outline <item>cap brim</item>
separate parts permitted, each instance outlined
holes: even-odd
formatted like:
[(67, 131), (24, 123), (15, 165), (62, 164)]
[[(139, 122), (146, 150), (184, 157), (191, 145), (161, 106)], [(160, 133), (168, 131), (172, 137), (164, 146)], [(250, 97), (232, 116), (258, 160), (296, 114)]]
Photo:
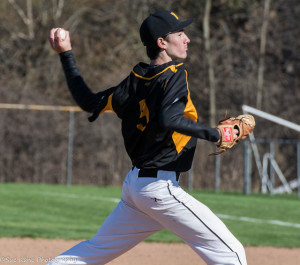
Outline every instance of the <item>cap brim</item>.
[(175, 28), (173, 32), (181, 30), (189, 25), (194, 22), (194, 18), (190, 19), (180, 22), (176, 28)]

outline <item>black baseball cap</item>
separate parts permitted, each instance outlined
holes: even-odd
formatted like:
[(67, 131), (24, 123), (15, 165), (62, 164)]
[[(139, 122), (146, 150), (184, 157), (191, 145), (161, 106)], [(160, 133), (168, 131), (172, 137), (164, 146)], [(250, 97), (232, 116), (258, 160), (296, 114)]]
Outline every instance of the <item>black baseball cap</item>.
[(179, 20), (178, 16), (173, 12), (162, 10), (164, 11), (159, 11), (149, 15), (143, 22), (140, 28), (140, 34), (141, 40), (145, 46), (156, 46), (156, 40), (160, 37), (165, 37), (167, 34), (181, 30), (192, 23), (195, 19), (190, 19), (183, 21)]

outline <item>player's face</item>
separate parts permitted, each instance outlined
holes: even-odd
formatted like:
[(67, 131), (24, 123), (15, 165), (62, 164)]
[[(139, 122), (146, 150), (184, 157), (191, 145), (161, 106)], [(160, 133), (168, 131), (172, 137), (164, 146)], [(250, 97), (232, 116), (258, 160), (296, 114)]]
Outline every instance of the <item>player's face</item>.
[(184, 59), (187, 57), (188, 43), (190, 43), (190, 40), (184, 32), (185, 31), (180, 31), (169, 34), (166, 38), (167, 44), (168, 45), (166, 51), (169, 56), (170, 57), (174, 60), (179, 59)]

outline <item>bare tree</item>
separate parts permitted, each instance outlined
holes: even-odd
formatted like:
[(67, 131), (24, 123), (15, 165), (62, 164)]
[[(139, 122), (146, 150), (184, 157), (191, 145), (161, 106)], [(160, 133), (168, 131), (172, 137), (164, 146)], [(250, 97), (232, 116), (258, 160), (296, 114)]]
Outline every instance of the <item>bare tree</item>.
[(264, 11), (262, 27), (261, 32), (260, 53), (259, 57), (258, 76), (258, 85), (257, 98), (256, 107), (261, 110), (262, 104), (263, 91), (264, 79), (264, 63), (266, 46), (267, 36), (267, 30), (269, 18), (269, 14), (270, 4), (271, 0), (265, 0), (264, 7)]
[(213, 61), (211, 53), (210, 40), (210, 22), (209, 24), (210, 18), (211, 4), (211, 0), (206, 0), (205, 10), (203, 24), (203, 30), (205, 45), (205, 52), (208, 64), (209, 83), (210, 113), (210, 126), (215, 126), (216, 122), (216, 109), (215, 80), (214, 72)]
[(34, 26), (33, 19), (32, 4), (32, 0), (27, 0), (26, 3), (26, 12), (14, 1), (16, 0), (8, 0), (9, 2), (16, 11), (26, 26), (27, 28), (28, 34), (25, 34), (21, 32), (17, 33), (18, 37), (20, 37), (24, 39), (33, 39), (34, 37)]

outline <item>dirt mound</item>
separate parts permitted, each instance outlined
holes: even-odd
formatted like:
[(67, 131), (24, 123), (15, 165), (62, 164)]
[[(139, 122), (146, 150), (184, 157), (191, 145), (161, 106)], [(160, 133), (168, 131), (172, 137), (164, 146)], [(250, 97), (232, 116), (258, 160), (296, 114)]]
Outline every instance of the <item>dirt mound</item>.
[[(18, 238), (0, 238), (0, 265), (31, 264), (36, 265), (45, 264), (56, 256), (79, 242), (79, 241), (52, 240), (42, 239)], [(143, 265), (151, 265), (155, 264), (160, 265), (206, 265), (193, 251), (190, 247), (184, 244), (147, 243), (143, 242), (128, 252), (116, 259), (110, 262), (109, 265), (132, 265), (136, 264)], [(246, 250), (248, 265), (293, 265), (300, 264), (300, 249), (292, 249), (268, 247), (247, 247)]]

